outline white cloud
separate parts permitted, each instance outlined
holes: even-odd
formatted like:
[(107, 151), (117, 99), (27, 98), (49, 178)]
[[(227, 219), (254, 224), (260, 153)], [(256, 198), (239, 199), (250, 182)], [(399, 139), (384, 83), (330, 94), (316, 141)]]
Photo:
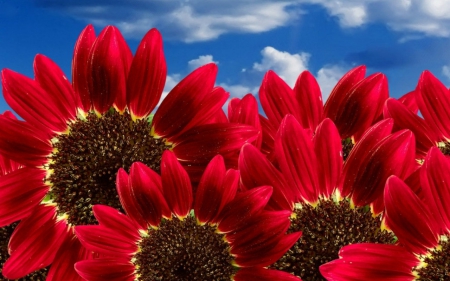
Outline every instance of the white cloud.
[(322, 68), (317, 72), (316, 79), (320, 86), (322, 94), (322, 98), (324, 102), (326, 101), (335, 85), (336, 85), (338, 81), (347, 71), (347, 69), (345, 69), (339, 66), (335, 65), (327, 65)]
[(262, 58), (261, 62), (254, 63), (253, 70), (261, 72), (265, 72), (270, 69), (274, 70), (278, 75), (292, 87), (293, 87), (298, 76), (302, 71), (306, 70), (308, 66), (308, 62), (310, 55), (304, 52), (296, 54), (291, 54), (287, 52), (281, 51), (267, 45), (261, 52)]
[(193, 70), (197, 68), (206, 64), (214, 62), (214, 63), (218, 64), (218, 62), (214, 61), (212, 55), (202, 55), (195, 59), (191, 60), (188, 62), (188, 66), (190, 70)]
[(450, 66), (446, 66), (448, 65), (442, 67), (442, 73), (446, 78), (450, 79)]

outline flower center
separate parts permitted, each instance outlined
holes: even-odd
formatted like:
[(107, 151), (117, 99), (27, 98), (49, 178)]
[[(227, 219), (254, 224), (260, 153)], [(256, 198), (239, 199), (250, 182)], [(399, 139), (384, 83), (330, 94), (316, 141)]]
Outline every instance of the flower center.
[(381, 230), (381, 222), (380, 217), (374, 217), (368, 208), (352, 208), (347, 200), (343, 200), (337, 203), (329, 199), (325, 201), (321, 199), (316, 207), (303, 203), (295, 209), (291, 221), (291, 225), (288, 232), (303, 231), (302, 236), (286, 254), (270, 267), (291, 273), (299, 277), (305, 281), (311, 281), (326, 280), (321, 275), (319, 271), (319, 266), (337, 258), (340, 248), (349, 244), (365, 242), (391, 244), (395, 242), (394, 236), (389, 232)]
[(438, 247), (434, 249), (429, 251), (429, 255), (424, 256), (419, 258), (425, 263), (425, 266), (420, 267), (413, 270), (416, 276), (418, 276), (415, 280), (424, 281), (446, 280), (450, 280), (450, 247), (449, 236), (442, 236), (439, 243)]
[[(4, 264), (9, 256), (8, 251), (8, 246), (9, 240), (15, 228), (16, 228), (18, 224), (17, 222), (5, 227), (0, 228), (0, 280), (9, 280), (4, 278), (2, 274), (2, 269)], [(19, 281), (45, 281), (49, 268), (49, 267), (39, 270), (34, 272), (28, 275), (16, 280)]]
[(354, 145), (351, 139), (352, 138), (349, 138), (341, 140), (342, 149), (343, 155), (343, 160), (345, 161), (349, 155)]
[(177, 217), (170, 220), (163, 220), (157, 230), (149, 229), (148, 236), (144, 237), (139, 244), (140, 250), (133, 258), (133, 262), (136, 267), (136, 274), (138, 281), (142, 281), (165, 280), (170, 281), (219, 280), (231, 280), (232, 275), (236, 272), (232, 264), (233, 258), (230, 253), (230, 248), (228, 244), (224, 239), (224, 235), (216, 233), (215, 228), (209, 225), (198, 225), (193, 217), (189, 217), (181, 221)]
[(58, 206), (58, 215), (67, 215), (68, 222), (73, 225), (95, 224), (96, 220), (92, 212), (92, 204), (104, 204), (119, 209), (121, 205), (116, 190), (115, 180), (117, 171), (121, 167), (128, 171), (133, 162), (140, 161), (156, 171), (160, 171), (160, 162), (163, 151), (172, 148), (166, 144), (164, 139), (154, 138), (151, 134), (151, 126), (146, 119), (133, 121), (127, 112), (121, 114), (112, 109), (100, 118), (91, 112), (85, 120), (78, 120), (70, 125), (70, 133), (57, 136), (53, 144), (55, 151), (50, 157), (50, 163), (49, 168), (52, 172), (47, 179), (51, 185), (51, 190), (49, 196)]
[(444, 141), (445, 142), (440, 142), (438, 143), (438, 147), (443, 154), (446, 155), (450, 155), (450, 142)]

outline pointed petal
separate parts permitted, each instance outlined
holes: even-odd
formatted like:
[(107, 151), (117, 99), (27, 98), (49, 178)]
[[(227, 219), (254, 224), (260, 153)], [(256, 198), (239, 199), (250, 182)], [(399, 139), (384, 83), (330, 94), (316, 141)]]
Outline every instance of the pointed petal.
[(313, 75), (308, 71), (303, 71), (298, 78), (295, 85), (294, 90), (297, 102), (299, 106), (299, 115), (300, 119), (297, 119), (304, 128), (308, 128), (315, 132), (317, 126), (320, 122), (323, 115), (323, 104), (321, 91), (319, 85)]
[(22, 219), (30, 215), (32, 210), (42, 201), (49, 189), (49, 188), (43, 181), (46, 172), (40, 169), (24, 167), (8, 174), (0, 177), (0, 226), (2, 227)]
[(400, 243), (412, 252), (418, 254), (425, 254), (427, 249), (436, 247), (438, 243), (438, 235), (432, 228), (432, 219), (427, 209), (420, 200), (404, 182), (395, 176), (391, 176), (386, 183), (384, 194), (386, 208), (385, 215), (386, 222), (398, 238)]
[(4, 69), (2, 72), (2, 78), (3, 94), (6, 101), (11, 108), (26, 121), (44, 131), (49, 135), (53, 132), (64, 132), (67, 128), (67, 118), (53, 102), (54, 99), (49, 92), (45, 91), (37, 82), (21, 74), (12, 71), (8, 69)]
[(324, 198), (330, 198), (330, 197), (337, 185), (342, 170), (343, 162), (341, 139), (338, 131), (335, 125), (330, 119), (326, 118), (319, 125), (313, 140), (314, 144), (314, 151), (317, 157), (318, 177), (320, 193), (326, 197)]
[(222, 156), (218, 155), (213, 158), (206, 168), (198, 186), (194, 206), (194, 212), (199, 222), (203, 223), (207, 223), (216, 216), (222, 200), (223, 191), (226, 170), (224, 161)]
[(9, 117), (0, 116), (0, 152), (2, 155), (22, 164), (34, 167), (42, 165), (47, 162), (47, 158), (53, 150), (49, 141), (42, 137), (37, 130), (27, 123), (23, 121), (16, 120), (8, 118)]
[(399, 98), (398, 101), (402, 103), (405, 107), (415, 114), (417, 114), (419, 109), (415, 98), (416, 94), (415, 91), (411, 91), (404, 95)]
[(78, 38), (75, 47), (72, 62), (72, 82), (74, 91), (78, 95), (79, 99), (80, 106), (84, 112), (88, 112), (91, 108), (91, 103), (88, 83), (91, 78), (88, 71), (89, 54), (96, 38), (95, 33), (93, 26), (90, 23), (81, 33)]
[(99, 35), (92, 47), (89, 57), (89, 62), (88, 71), (92, 79), (88, 80), (90, 98), (95, 111), (101, 114), (107, 111), (114, 104), (119, 111), (123, 111), (126, 105), (126, 81), (132, 58), (131, 51), (120, 32), (115, 26), (107, 26)]
[(91, 208), (93, 208), (93, 212), (100, 225), (113, 230), (117, 231), (117, 233), (129, 239), (133, 239), (138, 240), (140, 239), (139, 230), (136, 224), (134, 224), (132, 220), (127, 216), (123, 214), (114, 208), (104, 205), (95, 205)]
[(416, 280), (411, 269), (418, 265), (419, 261), (414, 255), (403, 248), (395, 245), (389, 245), (365, 243), (363, 244), (354, 244), (343, 247), (339, 253), (341, 259), (335, 260), (320, 266), (319, 269), (324, 278), (328, 280), (343, 281), (358, 281), (362, 280), (373, 281), (383, 280), (396, 281), (411, 281)]
[(239, 270), (236, 274), (233, 279), (235, 281), (301, 281), (301, 279), (289, 273), (281, 271), (268, 269), (260, 267), (255, 268), (251, 267), (249, 268), (244, 268)]
[(193, 201), (193, 195), (191, 183), (187, 173), (178, 161), (174, 153), (168, 150), (163, 153), (161, 164), (161, 176), (164, 195), (170, 208), (174, 214), (180, 218), (185, 218), (191, 210)]
[(293, 210), (294, 203), (300, 199), (300, 194), (293, 186), (289, 185), (285, 178), (268, 160), (258, 149), (251, 145), (247, 144), (242, 147), (239, 159), (239, 169), (241, 173), (241, 181), (247, 189), (250, 189), (265, 185), (273, 186), (273, 194), (269, 202), (269, 205), (276, 210)]
[(369, 151), (365, 158), (359, 160), (355, 158), (351, 159), (346, 159), (353, 161), (348, 164), (348, 173), (344, 174), (344, 185), (350, 186), (353, 191), (351, 197), (355, 206), (364, 206), (369, 204), (378, 198), (382, 196), (385, 182), (391, 175), (395, 175), (401, 178), (406, 178), (412, 171), (412, 167), (415, 162), (415, 153), (414, 136), (411, 131), (406, 130), (399, 131), (382, 140), (375, 151)]
[(261, 150), (266, 156), (267, 154), (269, 159), (273, 160), (274, 156), (274, 142), (277, 131), (279, 126), (275, 127), (272, 125), (268, 119), (261, 115), (260, 116), (259, 114), (262, 131), (262, 141)]
[(299, 109), (295, 97), (293, 90), (273, 71), (269, 70), (265, 75), (259, 90), (259, 96), (261, 104), (268, 118), (274, 127), (278, 127), (282, 120), (286, 114), (291, 114), (297, 117), (299, 113)]
[(386, 101), (383, 114), (385, 118), (393, 118), (395, 127), (394, 128), (395, 131), (402, 129), (407, 129), (411, 130), (414, 134), (416, 138), (416, 147), (420, 155), (424, 157), (429, 149), (434, 146), (437, 140), (426, 122), (421, 118), (406, 108), (403, 104), (398, 101), (391, 98)]
[(287, 115), (282, 122), (275, 141), (275, 146), (278, 163), (283, 174), (290, 184), (297, 188), (303, 199), (311, 203), (318, 201), (319, 192), (317, 170), (317, 158), (315, 154), (311, 135), (310, 131), (302, 128), (295, 118), (291, 115)]
[(448, 139), (450, 138), (450, 113), (447, 108), (450, 108), (450, 98), (449, 91), (430, 71), (424, 71), (419, 79), (419, 81), (415, 93), (416, 93), (415, 97), (421, 113), (432, 129)]
[(130, 183), (133, 202), (138, 210), (138, 214), (132, 214), (136, 217), (142, 218), (145, 222), (144, 229), (147, 229), (149, 225), (155, 226), (159, 225), (162, 217), (167, 217), (171, 218), (172, 213), (167, 202), (163, 195), (162, 188), (161, 177), (151, 169), (145, 165), (139, 162), (136, 162), (131, 165), (130, 172), (129, 183)]
[(222, 196), (220, 204), (216, 213), (217, 213), (215, 217), (211, 219), (210, 220), (210, 224), (214, 224), (221, 220), (220, 219), (221, 214), (225, 206), (234, 199), (238, 190), (240, 175), (238, 171), (233, 169), (230, 169), (226, 171), (226, 172), (223, 184), (222, 191)]
[(30, 216), (21, 221), (11, 236), (8, 248), (9, 248), (10, 258), (5, 262), (2, 273), (8, 279), (18, 279), (32, 272), (47, 266), (52, 262), (60, 246), (63, 242), (68, 234), (66, 222), (63, 220), (57, 220), (56, 215), (56, 210), (54, 206), (44, 205), (39, 205)]
[(135, 266), (127, 259), (114, 259), (108, 258), (110, 259), (87, 260), (78, 262), (75, 265), (75, 269), (81, 277), (87, 280), (94, 281), (135, 281)]
[(34, 63), (34, 67), (35, 79), (42, 88), (49, 94), (48, 97), (51, 98), (52, 106), (66, 120), (70, 119), (75, 120), (77, 112), (77, 100), (73, 89), (67, 78), (57, 64), (45, 56), (37, 54), (35, 58)]
[(434, 147), (428, 153), (420, 172), (420, 182), (424, 196), (424, 200), (431, 212), (432, 216), (436, 221), (439, 228), (440, 233), (443, 234), (450, 230), (450, 209), (448, 206), (448, 202), (450, 202), (450, 176), (448, 172), (450, 169), (450, 164), (448, 159), (442, 154), (438, 148)]
[(218, 225), (218, 230), (223, 233), (227, 233), (238, 229), (241, 227), (245, 226), (250, 218), (260, 213), (266, 205), (269, 200), (272, 193), (272, 187), (268, 186), (256, 188), (243, 192), (237, 194), (234, 200), (229, 203), (223, 210), (222, 214), (220, 215), (221, 219)]
[[(210, 63), (195, 70), (186, 77), (174, 87), (163, 101), (156, 112), (153, 119), (153, 125), (156, 135), (161, 137), (174, 136), (184, 130), (195, 118), (199, 109), (209, 111), (209, 106), (221, 103), (224, 95), (219, 89), (218, 92), (211, 92), (215, 82), (217, 71), (217, 65)], [(204, 106), (203, 103), (208, 103), (208, 107)], [(206, 117), (210, 119), (211, 115)], [(209, 113), (215, 113), (215, 111)]]
[(127, 81), (127, 104), (133, 118), (143, 118), (149, 115), (158, 103), (161, 97), (164, 87), (166, 79), (167, 71), (166, 63), (163, 51), (163, 44), (161, 35), (157, 29), (153, 28), (146, 34), (140, 43), (133, 59)]

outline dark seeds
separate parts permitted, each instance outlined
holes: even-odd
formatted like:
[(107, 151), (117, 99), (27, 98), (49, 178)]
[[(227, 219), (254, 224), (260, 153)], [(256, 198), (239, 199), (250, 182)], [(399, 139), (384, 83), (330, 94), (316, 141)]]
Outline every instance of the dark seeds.
[[(414, 270), (419, 277), (415, 280), (422, 281), (450, 281), (450, 242), (441, 240), (439, 244), (442, 248), (438, 251), (436, 250), (430, 251), (431, 255), (424, 257), (423, 261), (428, 265), (419, 269)], [(448, 239), (449, 237), (445, 237)]]
[(342, 246), (357, 243), (367, 242), (389, 244), (394, 243), (394, 236), (388, 232), (380, 230), (381, 222), (379, 217), (374, 218), (369, 210), (362, 208), (351, 209), (348, 201), (344, 200), (337, 204), (330, 200), (320, 200), (318, 205), (315, 208), (308, 204), (302, 204), (302, 209), (295, 209), (296, 217), (291, 220), (291, 225), (288, 232), (303, 231), (302, 236), (296, 244), (279, 260), (270, 267), (289, 272), (300, 277), (305, 281), (314, 281), (325, 280), (321, 275), (319, 271), (319, 266), (330, 261), (338, 258), (338, 252)]
[(341, 140), (343, 156), (343, 160), (345, 161), (349, 155), (354, 145), (351, 139), (349, 138)]
[(230, 280), (235, 271), (231, 263), (233, 259), (230, 253), (229, 245), (223, 239), (223, 235), (215, 233), (215, 229), (208, 225), (201, 226), (196, 223), (194, 218), (189, 217), (182, 221), (176, 218), (162, 221), (160, 227), (156, 230), (149, 230), (149, 236), (144, 238), (140, 244), (141, 251), (135, 255), (136, 260), (133, 262), (137, 267), (137, 274), (139, 281), (152, 281), (156, 280), (175, 281), (193, 281), (198, 280), (209, 281)]
[(151, 127), (147, 120), (132, 121), (128, 113), (120, 114), (113, 109), (100, 118), (91, 112), (87, 117), (86, 121), (79, 120), (70, 126), (70, 135), (58, 135), (58, 141), (53, 145), (58, 151), (50, 157), (52, 161), (49, 166), (54, 172), (48, 179), (52, 184), (51, 197), (57, 204), (59, 211), (59, 215), (66, 213), (70, 224), (77, 225), (96, 224), (92, 211), (91, 206), (95, 204), (104, 204), (121, 210), (115, 184), (116, 174), (121, 167), (128, 171), (133, 162), (140, 161), (156, 171), (160, 171), (160, 161), (163, 151), (170, 148), (163, 139), (155, 139), (150, 134)]

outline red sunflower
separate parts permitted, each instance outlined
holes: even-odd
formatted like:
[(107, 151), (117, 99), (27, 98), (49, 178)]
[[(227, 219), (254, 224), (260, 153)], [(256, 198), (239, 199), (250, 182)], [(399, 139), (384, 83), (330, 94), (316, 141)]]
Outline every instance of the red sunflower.
[(302, 128), (293, 115), (287, 115), (283, 120), (275, 140), (276, 167), (256, 148), (249, 144), (244, 145), (240, 153), (239, 166), (243, 186), (248, 189), (263, 185), (270, 185), (274, 188), (272, 197), (268, 204), (271, 209), (291, 211), (291, 225), (288, 232), (303, 231), (302, 237), (283, 257), (270, 267), (286, 271), (300, 277), (304, 280), (324, 280), (319, 271), (319, 266), (338, 257), (339, 250), (342, 246), (359, 242), (394, 243), (394, 237), (388, 232), (381, 229), (380, 213), (384, 207), (382, 196), (386, 179), (393, 174), (403, 178), (409, 175), (414, 167), (414, 135), (409, 131), (405, 130), (390, 134), (394, 123), (391, 119), (382, 120), (368, 129), (353, 149), (343, 165), (341, 139), (337, 129), (329, 118), (319, 124), (313, 137), (311, 130)]
[(384, 218), (385, 223), (398, 238), (398, 245), (358, 244), (343, 247), (339, 254), (339, 258), (321, 266), (320, 270), (325, 278), (330, 281), (383, 280), (395, 281), (432, 280), (448, 280), (450, 276), (450, 209), (448, 205), (450, 198), (450, 176), (448, 172), (450, 168), (449, 160), (435, 147), (430, 150), (425, 159), (420, 174), (424, 198), (419, 198), (402, 180), (395, 176), (391, 176), (387, 181), (384, 194), (386, 207)]
[[(116, 173), (119, 168), (129, 169), (133, 162), (140, 161), (159, 172), (161, 155), (166, 150), (172, 150), (194, 180), (199, 176), (209, 161), (217, 154), (223, 154), (227, 165), (237, 165), (238, 152), (243, 143), (255, 140), (258, 132), (251, 127), (237, 124), (223, 123), (224, 115), (222, 107), (229, 95), (221, 87), (213, 88), (218, 67), (213, 64), (206, 65), (192, 72), (172, 90), (157, 109), (151, 121), (149, 117), (159, 101), (165, 84), (166, 69), (161, 36), (156, 29), (150, 30), (144, 37), (133, 56), (121, 33), (113, 26), (107, 27), (96, 37), (92, 26), (88, 26), (81, 34), (76, 44), (73, 60), (72, 86), (58, 66), (45, 56), (37, 55), (34, 62), (35, 80), (6, 69), (1, 72), (4, 97), (10, 107), (22, 117), (24, 121), (14, 120), (0, 115), (0, 153), (25, 166), (21, 171), (11, 173), (10, 193), (2, 198), (11, 208), (0, 208), (0, 227), (22, 219), (10, 242), (11, 256), (4, 266), (3, 273), (7, 278), (16, 279), (53, 262), (52, 269), (59, 273), (46, 280), (70, 280), (79, 278), (73, 270), (73, 261), (85, 257), (86, 253), (82, 248), (73, 232), (73, 226), (97, 223), (90, 206), (97, 204), (105, 204), (118, 209), (122, 208), (115, 188)], [(62, 245), (66, 249), (58, 252)], [(24, 194), (19, 199), (16, 194)]]
[(202, 177), (195, 196), (187, 173), (180, 164), (173, 152), (167, 151), (162, 155), (161, 168), (161, 176), (140, 162), (132, 164), (129, 175), (123, 169), (119, 170), (117, 177), (117, 187), (119, 196), (127, 216), (110, 207), (96, 204), (92, 209), (100, 225), (79, 226), (75, 228), (78, 237), (85, 247), (102, 255), (102, 258), (78, 262), (74, 267), (84, 279), (97, 281), (134, 280), (300, 280), (296, 277), (282, 271), (270, 270), (265, 268), (282, 256), (300, 237), (300, 232), (284, 234), (289, 227), (289, 212), (264, 210), (273, 190), (268, 185), (237, 194), (239, 174), (236, 170), (226, 170), (223, 158), (219, 155), (214, 158), (207, 167)]

